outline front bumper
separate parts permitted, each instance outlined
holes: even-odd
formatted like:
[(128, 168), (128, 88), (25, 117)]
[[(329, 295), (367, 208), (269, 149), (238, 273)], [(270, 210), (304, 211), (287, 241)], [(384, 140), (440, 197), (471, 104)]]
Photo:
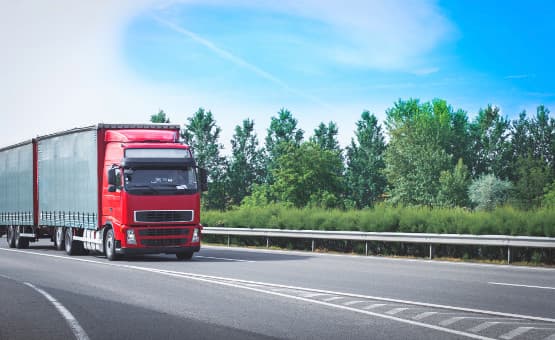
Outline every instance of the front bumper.
[(116, 253), (124, 255), (134, 255), (155, 254), (159, 254), (163, 253), (168, 254), (173, 254), (192, 251), (197, 253), (200, 249), (200, 245), (195, 246), (182, 246), (160, 247), (155, 247), (141, 248), (137, 247), (129, 248), (116, 248)]

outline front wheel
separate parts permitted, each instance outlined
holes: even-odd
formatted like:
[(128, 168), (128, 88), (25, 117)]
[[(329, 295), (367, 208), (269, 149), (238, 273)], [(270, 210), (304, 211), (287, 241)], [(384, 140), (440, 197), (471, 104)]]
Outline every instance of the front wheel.
[(6, 239), (9, 247), (11, 248), (15, 248), (15, 233), (14, 226), (10, 225), (8, 228), (6, 236)]
[(194, 252), (189, 250), (187, 251), (176, 253), (176, 256), (178, 260), (190, 260), (193, 256)]
[(113, 261), (117, 259), (117, 257), (115, 249), (115, 240), (114, 233), (113, 229), (109, 229), (107, 232), (105, 240), (104, 250), (105, 250), (106, 257), (109, 261)]

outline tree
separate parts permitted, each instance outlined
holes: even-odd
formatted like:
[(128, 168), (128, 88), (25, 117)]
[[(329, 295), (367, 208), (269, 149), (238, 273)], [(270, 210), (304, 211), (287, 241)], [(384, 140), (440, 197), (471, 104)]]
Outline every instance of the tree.
[(203, 199), (203, 204), (209, 209), (225, 209), (227, 205), (227, 198), (226, 191), (227, 179), (225, 170), (226, 166), (226, 159), (219, 154), (224, 147), (218, 142), (221, 130), (217, 125), (212, 115), (211, 111), (206, 111), (202, 108), (199, 108), (192, 117), (188, 118), (188, 122), (183, 130), (182, 137), (186, 144), (190, 145), (195, 156), (198, 166), (207, 169), (209, 182), (209, 190)]
[(517, 167), (516, 171), (518, 179), (516, 182), (515, 187), (516, 194), (525, 208), (529, 208), (540, 205), (544, 193), (544, 189), (551, 181), (551, 176), (549, 167), (542, 159), (536, 158), (529, 154), (527, 157), (520, 157), (517, 161)]
[(303, 207), (310, 203), (315, 205), (327, 207), (334, 207), (339, 205), (339, 199), (343, 186), (342, 177), (337, 175), (342, 172), (343, 164), (335, 151), (323, 149), (317, 144), (312, 142), (306, 142), (297, 147), (290, 144), (286, 151), (279, 157), (273, 170), (274, 182), (270, 187), (271, 195), (280, 202), (289, 203), (297, 207)]
[(323, 149), (336, 151), (341, 152), (338, 140), (337, 141), (338, 130), (337, 125), (332, 121), (330, 121), (327, 126), (322, 122), (314, 131), (314, 135), (309, 140), (319, 145)]
[(262, 183), (265, 175), (262, 150), (258, 148), (258, 139), (254, 129), (254, 121), (247, 119), (242, 122), (242, 126), (235, 126), (235, 132), (231, 141), (232, 153), (228, 171), (229, 179), (229, 194), (232, 204), (239, 205), (244, 198), (252, 193), (253, 185)]
[(158, 110), (160, 111), (156, 114), (151, 115), (150, 120), (153, 123), (170, 123), (170, 121), (169, 117), (167, 117), (165, 112), (162, 110)]
[(372, 206), (378, 198), (384, 191), (387, 183), (383, 171), (385, 167), (384, 157), (385, 147), (384, 137), (376, 116), (367, 111), (363, 111), (361, 118), (356, 124), (357, 128), (355, 133), (356, 141), (352, 138), (350, 146), (347, 147), (346, 157), (347, 165), (346, 172), (347, 198), (354, 201), (356, 207), (360, 208)]
[(390, 137), (390, 142), (385, 153), (385, 173), (391, 186), (391, 202), (396, 203), (419, 205), (433, 205), (436, 201), (440, 186), (439, 179), (441, 172), (451, 168), (452, 157), (445, 150), (449, 143), (448, 137), (451, 124), (450, 110), (446, 110), (439, 108), (445, 102), (441, 101), (420, 104), (418, 100), (412, 99), (406, 101), (399, 100), (394, 106), (386, 111), (387, 116), (386, 124)]
[(285, 153), (292, 146), (297, 147), (302, 143), (304, 131), (297, 127), (297, 121), (288, 110), (283, 108), (278, 112), (278, 116), (271, 118), (270, 126), (267, 131), (267, 136), (265, 140), (265, 146), (267, 154), (266, 167), (268, 171), (267, 183), (273, 183), (272, 170), (276, 165), (277, 159)]
[(496, 207), (505, 203), (508, 199), (513, 186), (509, 181), (500, 179), (491, 174), (481, 175), (478, 179), (472, 181), (469, 188), (469, 197), (477, 210), (492, 210)]
[(484, 109), (480, 110), (476, 119), (470, 126), (472, 139), (471, 152), (474, 157), (471, 168), (471, 171), (474, 178), (486, 173), (493, 173), (496, 177), (503, 178), (508, 178), (510, 174), (510, 170), (509, 166), (510, 162), (509, 121), (501, 116), (499, 108), (489, 105)]
[(469, 206), (468, 189), (470, 182), (468, 168), (464, 164), (462, 158), (459, 158), (457, 164), (452, 171), (442, 171), (439, 178), (440, 186), (438, 197), (438, 203), (440, 206), (453, 207), (465, 207)]

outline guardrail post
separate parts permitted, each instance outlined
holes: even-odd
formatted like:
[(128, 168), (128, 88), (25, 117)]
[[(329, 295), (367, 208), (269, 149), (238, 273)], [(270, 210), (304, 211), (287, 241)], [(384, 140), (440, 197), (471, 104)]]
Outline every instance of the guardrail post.
[(230, 247), (230, 235), (228, 235), (227, 242), (227, 246)]
[(368, 256), (368, 241), (365, 241), (365, 255)]
[(314, 252), (315, 242), (313, 238), (312, 241), (312, 252)]
[(429, 244), (429, 260), (432, 260), (433, 258), (433, 244)]
[(511, 249), (509, 245), (507, 248), (507, 264), (510, 264), (511, 262)]
[(269, 248), (269, 237), (266, 237), (266, 247)]

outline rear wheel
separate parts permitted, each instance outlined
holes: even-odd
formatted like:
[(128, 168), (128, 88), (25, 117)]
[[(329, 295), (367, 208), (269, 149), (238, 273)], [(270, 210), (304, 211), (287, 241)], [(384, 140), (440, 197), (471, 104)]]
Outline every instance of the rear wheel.
[(15, 229), (15, 236), (14, 234), (15, 241), (14, 241), (16, 249), (23, 249), (28, 248), (29, 244), (29, 240), (28, 238), (24, 238), (20, 236), (21, 231), (20, 229), (21, 227), (20, 226), (16, 226)]
[(14, 226), (10, 225), (8, 228), (6, 236), (6, 238), (8, 245), (10, 248), (14, 248), (15, 246), (15, 233)]
[(64, 231), (63, 227), (56, 227), (55, 230), (54, 240), (56, 249), (60, 251), (63, 250), (64, 250), (65, 246), (64, 239)]
[(178, 260), (190, 260), (193, 256), (194, 252), (189, 250), (188, 251), (180, 252), (181, 253), (176, 253), (176, 256)]
[(68, 227), (65, 231), (65, 235), (64, 240), (65, 250), (68, 255), (77, 255), (82, 253), (83, 249), (83, 243), (79, 241), (74, 240), (73, 237), (73, 229)]

